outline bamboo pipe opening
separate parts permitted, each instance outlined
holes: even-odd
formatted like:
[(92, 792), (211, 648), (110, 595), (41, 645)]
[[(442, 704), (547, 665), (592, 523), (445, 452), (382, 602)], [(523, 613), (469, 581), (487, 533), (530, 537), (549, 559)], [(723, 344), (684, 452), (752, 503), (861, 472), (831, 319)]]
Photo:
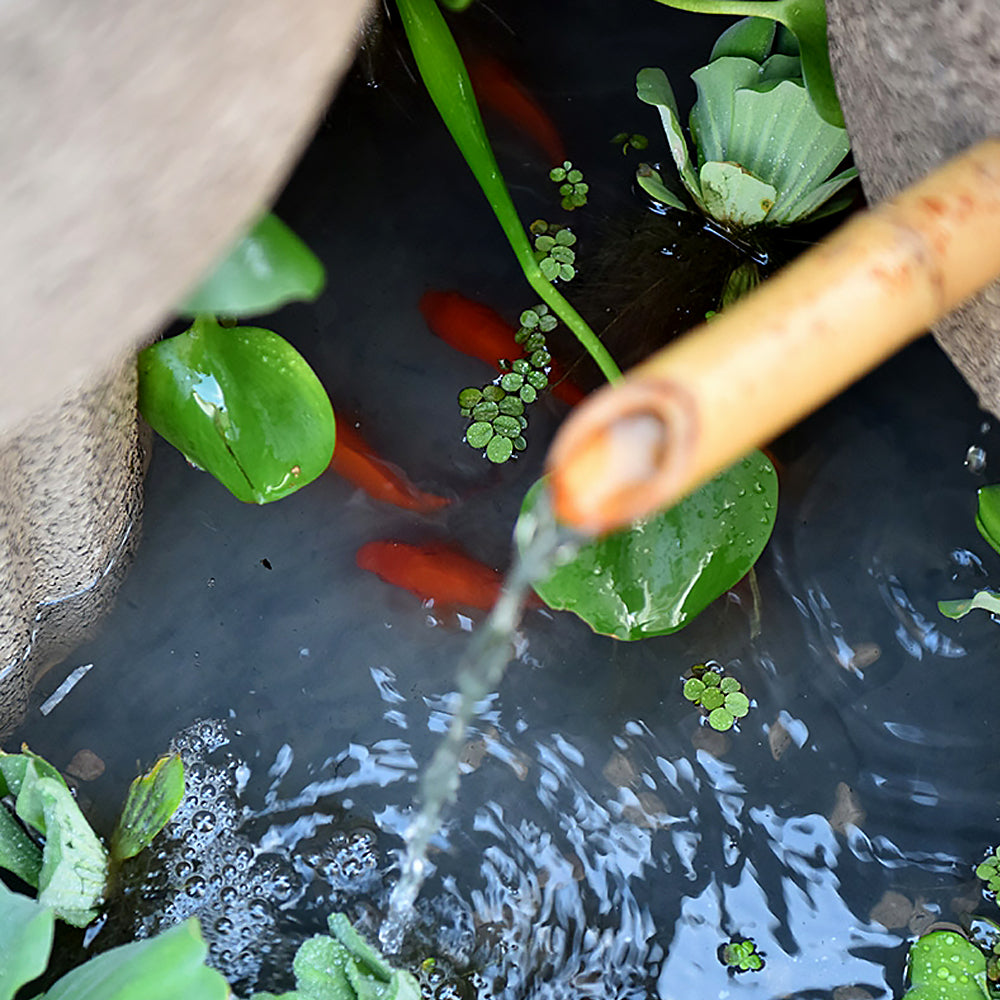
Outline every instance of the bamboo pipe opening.
[(547, 463), (554, 510), (559, 520), (579, 530), (603, 534), (683, 498), (703, 482), (805, 416), (924, 331), (941, 316), (1000, 274), (1000, 140), (990, 139), (964, 153), (890, 201), (858, 215), (737, 304), (660, 351), (631, 371), (621, 383), (604, 387), (575, 409), (556, 436)]

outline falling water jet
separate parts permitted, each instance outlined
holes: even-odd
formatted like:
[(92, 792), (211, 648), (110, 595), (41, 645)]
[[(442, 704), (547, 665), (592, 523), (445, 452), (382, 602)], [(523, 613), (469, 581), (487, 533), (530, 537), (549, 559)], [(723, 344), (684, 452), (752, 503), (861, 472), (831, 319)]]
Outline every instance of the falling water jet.
[(559, 526), (554, 519), (547, 491), (531, 512), (522, 515), (516, 527), (520, 543), (500, 596), (484, 623), (476, 631), (457, 671), (458, 699), (448, 730), (420, 779), (419, 811), (404, 834), (406, 848), (399, 879), (391, 894), (386, 917), (379, 931), (380, 944), (387, 955), (399, 954), (412, 917), (413, 907), (427, 874), (427, 852), (431, 838), (438, 832), (444, 808), (456, 798), (460, 779), (460, 758), (476, 705), (499, 686), (512, 655), (513, 636), (534, 582), (551, 574), (554, 567), (573, 556), (583, 537)]

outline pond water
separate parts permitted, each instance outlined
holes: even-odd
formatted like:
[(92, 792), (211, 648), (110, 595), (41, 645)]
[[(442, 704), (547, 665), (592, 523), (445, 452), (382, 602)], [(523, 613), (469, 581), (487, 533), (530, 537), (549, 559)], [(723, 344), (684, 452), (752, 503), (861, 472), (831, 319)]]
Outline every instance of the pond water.
[[(466, 751), (459, 800), (431, 848), (433, 866), (404, 955), (412, 963), (437, 956), (437, 995), (528, 997), (888, 997), (901, 994), (907, 938), (933, 921), (985, 909), (972, 868), (998, 836), (995, 669), (998, 624), (982, 612), (956, 623), (939, 616), (935, 602), (989, 585), (1000, 561), (974, 529), (975, 488), (992, 479), (1000, 438), (934, 343), (923, 340), (775, 443), (782, 492), (776, 533), (756, 568), (757, 600), (747, 579), (678, 635), (628, 644), (596, 636), (570, 614), (528, 611), (501, 688), (481, 702)], [(277, 209), (327, 263), (330, 287), (315, 305), (290, 307), (266, 323), (293, 341), (318, 371), (339, 413), (424, 487), (455, 499), (436, 515), (417, 515), (371, 501), (331, 474), (276, 506), (244, 506), (157, 440), (148, 480), (143, 544), (103, 631), (42, 681), (30, 717), (15, 736), (62, 768), (83, 748), (98, 754), (107, 769), (79, 791), (98, 829), (109, 830), (130, 779), (198, 720), (213, 720), (180, 737), (197, 793), (177, 822), (191, 842), (163, 848), (164, 872), (138, 870), (125, 906), (134, 931), (154, 930), (164, 913), (200, 912), (217, 962), (245, 988), (281, 988), (295, 944), (342, 908), (374, 936), (393, 882), (418, 779), (448, 724), (457, 665), (479, 620), (429, 606), (356, 567), (353, 554), (369, 539), (449, 540), (490, 565), (507, 566), (514, 518), (564, 409), (557, 402), (535, 405), (527, 450), (518, 461), (492, 468), (463, 443), (456, 391), (491, 377), (485, 365), (457, 353), (429, 333), (416, 306), (424, 290), (456, 288), (513, 316), (533, 302), (478, 191), (385, 37), (376, 87), (353, 81), (333, 106)], [(655, 116), (631, 97), (635, 69), (663, 64), (687, 105), (686, 74), (704, 59), (718, 28), (638, 2), (575, 5), (572, 23), (532, 23), (531, 4), (506, 4), (496, 19), (482, 10), (472, 25), (530, 84), (572, 138), (572, 157), (586, 166), (593, 208), (577, 225), (582, 270), (603, 223), (630, 204), (630, 163), (607, 140), (623, 128), (658, 137)], [(715, 735), (681, 694), (681, 674), (706, 659), (724, 664), (754, 700), (738, 731)], [(524, 218), (553, 215), (551, 190), (531, 142), (497, 124), (497, 150)], [(751, 937), (766, 962), (761, 972), (733, 974), (718, 959), (720, 945)], [(48, 716), (37, 708), (75, 666), (94, 665)], [(985, 470), (966, 467), (969, 446), (985, 449)], [(234, 858), (243, 874), (218, 874)]]

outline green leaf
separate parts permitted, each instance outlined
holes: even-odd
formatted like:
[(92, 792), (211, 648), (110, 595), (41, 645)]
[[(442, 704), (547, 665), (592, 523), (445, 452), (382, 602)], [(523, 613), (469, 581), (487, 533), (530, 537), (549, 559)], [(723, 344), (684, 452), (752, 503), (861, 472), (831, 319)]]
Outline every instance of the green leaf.
[(111, 858), (116, 862), (133, 857), (146, 847), (163, 828), (177, 809), (183, 797), (185, 788), (183, 761), (178, 753), (160, 758), (146, 774), (138, 777), (132, 782), (118, 822), (112, 835), (110, 849)]
[(756, 83), (761, 67), (750, 58), (724, 57), (715, 60), (696, 70), (691, 76), (697, 87), (698, 97), (690, 113), (689, 125), (698, 151), (698, 162), (735, 160), (757, 173), (753, 164), (743, 160), (730, 149), (730, 139), (736, 115), (735, 101), (737, 92)]
[(764, 61), (771, 49), (776, 29), (776, 23), (772, 20), (756, 17), (746, 17), (726, 29), (717, 39), (711, 53), (710, 61), (727, 56), (736, 56), (748, 58), (760, 63)]
[(661, 175), (654, 169), (647, 164), (640, 164), (636, 172), (636, 180), (640, 188), (656, 200), (674, 208), (684, 211), (690, 211), (689, 207), (663, 183)]
[(675, 97), (665, 73), (660, 68), (644, 68), (637, 73), (636, 84), (637, 98), (657, 108), (678, 173), (683, 183), (698, 206), (704, 211), (704, 206), (699, 184), (682, 131)]
[(0, 881), (0, 957), (0, 1000), (11, 1000), (20, 988), (41, 974), (46, 968), (53, 941), (55, 916), (53, 911), (26, 896), (13, 892)]
[(37, 889), (42, 866), (42, 851), (26, 833), (21, 825), (4, 805), (0, 804), (0, 867), (10, 871), (23, 881)]
[(951, 931), (934, 931), (920, 938), (911, 946), (909, 958), (909, 976), (912, 986), (904, 995), (904, 1000), (988, 1000), (990, 995), (986, 983), (986, 960), (982, 952), (964, 937)]
[(718, 731), (726, 731), (732, 728), (735, 720), (733, 714), (725, 707), (719, 707), (713, 708), (708, 717), (709, 726)]
[(704, 682), (697, 678), (690, 678), (684, 683), (683, 692), (685, 698), (693, 702), (698, 702), (704, 693), (706, 688)]
[[(773, 527), (777, 505), (777, 479), (773, 466), (761, 452), (754, 452), (671, 508), (626, 529), (585, 543), (571, 561), (557, 568), (548, 579), (534, 585), (537, 592), (551, 608), (571, 610), (585, 620), (595, 632), (627, 640), (672, 633), (680, 629), (746, 574), (763, 550)], [(544, 483), (539, 482), (529, 491), (522, 506), (522, 515), (534, 507)], [(517, 531), (518, 544), (524, 546), (523, 532)]]
[(334, 414), (323, 386), (297, 350), (272, 331), (250, 327), (222, 328), (212, 317), (199, 317), (188, 331), (148, 347), (139, 354), (139, 407), (147, 422), (197, 466), (210, 472), (242, 501), (264, 503), (280, 499), (312, 481), (326, 469), (332, 457), (335, 437)]
[[(0, 754), (0, 771), (6, 791), (15, 796), (15, 812), (24, 823), (38, 831), (45, 839), (40, 867), (32, 884), (39, 889), (39, 903), (51, 908), (59, 918), (76, 926), (86, 926), (96, 915), (107, 874), (107, 854), (90, 827), (62, 778), (52, 766), (36, 755), (26, 751), (20, 755)], [(27, 863), (33, 865), (35, 858), (29, 858)]]
[(974, 609), (982, 609), (994, 614), (1000, 613), (1000, 595), (992, 592), (983, 590), (978, 592), (970, 598), (938, 601), (938, 610), (945, 616), (954, 620), (960, 619)]
[(155, 937), (130, 943), (97, 955), (59, 979), (41, 1000), (226, 1000), (230, 996), (229, 985), (219, 972), (204, 965), (207, 952), (196, 918), (192, 918)]
[(762, 223), (775, 204), (777, 193), (774, 187), (760, 180), (738, 164), (727, 162), (706, 162), (700, 170), (700, 179), (707, 212), (719, 222), (743, 228), (748, 228)]
[(273, 311), (290, 301), (315, 299), (324, 287), (325, 275), (321, 262), (294, 232), (273, 214), (267, 214), (234, 246), (212, 272), (186, 299), (178, 311), (185, 315), (192, 316), (203, 313), (237, 316), (255, 315)]
[(986, 541), (996, 550), (1000, 553), (1000, 483), (983, 487), (978, 490), (978, 506), (976, 518), (976, 526)]
[(745, 15), (772, 19), (782, 24), (794, 34), (797, 40), (805, 84), (811, 99), (821, 117), (832, 125), (842, 127), (844, 123), (830, 64), (825, 5), (824, 0), (658, 0), (668, 6), (690, 12), (723, 14), (740, 16)]

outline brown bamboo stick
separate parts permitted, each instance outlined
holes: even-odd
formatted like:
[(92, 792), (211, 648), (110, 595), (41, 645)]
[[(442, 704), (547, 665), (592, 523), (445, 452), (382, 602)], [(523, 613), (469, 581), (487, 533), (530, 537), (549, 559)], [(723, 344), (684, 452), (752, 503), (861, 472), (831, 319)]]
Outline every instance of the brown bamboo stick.
[(649, 358), (617, 384), (606, 386), (576, 408), (558, 433), (547, 460), (556, 518), (594, 534), (614, 529), (676, 501), (753, 448), (773, 438), (927, 329), (932, 323), (1000, 274), (1000, 139), (990, 139), (960, 155), (894, 199), (857, 216), (737, 304)]

